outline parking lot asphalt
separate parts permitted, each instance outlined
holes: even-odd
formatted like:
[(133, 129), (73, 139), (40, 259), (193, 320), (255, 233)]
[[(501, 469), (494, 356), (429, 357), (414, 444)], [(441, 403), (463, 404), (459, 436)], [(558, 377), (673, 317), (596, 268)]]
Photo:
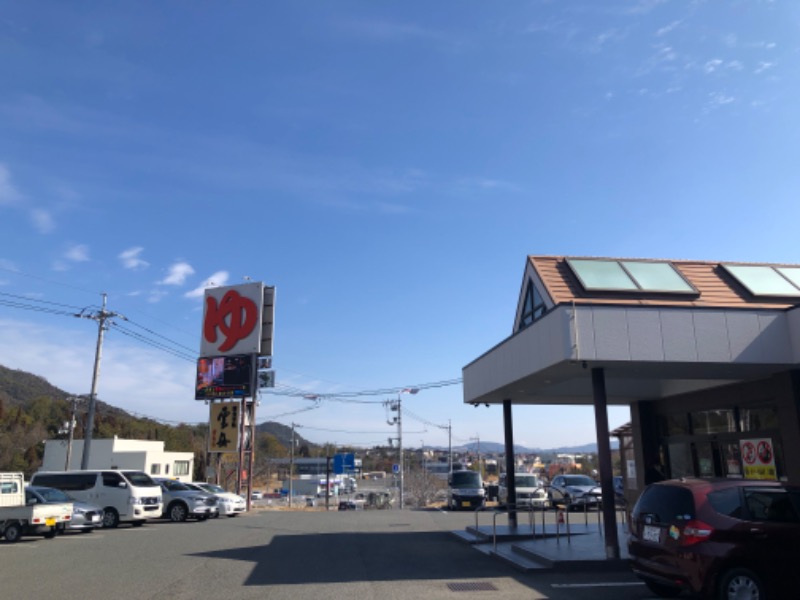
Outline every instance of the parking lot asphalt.
[[(523, 573), (502, 561), (475, 550), (451, 533), (475, 523), (473, 514), (407, 510), (307, 511), (256, 510), (236, 518), (184, 523), (154, 522), (140, 528), (122, 527), (86, 535), (61, 536), (55, 540), (29, 538), (17, 544), (0, 544), (0, 579), (4, 598), (80, 597), (85, 600), (168, 599), (223, 598), (227, 600), (258, 598), (304, 600), (337, 598), (394, 600), (445, 599), (449, 600), (543, 598), (555, 599), (646, 598), (643, 588), (626, 569), (592, 574)], [(588, 587), (574, 587), (583, 581)]]

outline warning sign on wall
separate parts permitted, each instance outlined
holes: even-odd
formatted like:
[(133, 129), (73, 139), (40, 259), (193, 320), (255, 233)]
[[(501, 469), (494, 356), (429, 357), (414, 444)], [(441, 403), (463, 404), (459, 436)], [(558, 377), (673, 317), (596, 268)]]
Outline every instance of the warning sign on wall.
[(760, 439), (741, 440), (740, 445), (742, 462), (744, 469), (744, 477), (747, 479), (764, 480), (777, 480), (777, 472), (775, 464), (774, 450), (771, 438), (758, 438)]

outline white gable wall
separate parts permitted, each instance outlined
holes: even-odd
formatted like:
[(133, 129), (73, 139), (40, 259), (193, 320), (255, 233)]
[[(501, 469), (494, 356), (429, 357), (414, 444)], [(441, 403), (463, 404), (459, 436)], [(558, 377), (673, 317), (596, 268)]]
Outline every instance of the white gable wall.
[[(153, 476), (173, 477), (185, 481), (191, 481), (194, 468), (194, 452), (165, 452), (163, 441), (115, 439), (92, 439), (88, 468), (95, 469), (139, 470), (153, 475), (153, 465), (158, 465), (158, 473)], [(65, 469), (67, 445), (66, 440), (46, 440), (42, 471), (60, 471)], [(73, 440), (69, 470), (77, 470), (81, 468), (83, 449), (83, 440)], [(189, 471), (187, 475), (174, 476), (175, 462), (189, 462)]]

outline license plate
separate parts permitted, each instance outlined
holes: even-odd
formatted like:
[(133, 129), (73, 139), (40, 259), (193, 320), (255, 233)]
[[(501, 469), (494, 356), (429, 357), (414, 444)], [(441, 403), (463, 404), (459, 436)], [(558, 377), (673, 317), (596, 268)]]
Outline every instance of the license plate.
[(462, 502), (462, 507), (470, 507), (471, 503), (469, 501), (466, 501)]
[(645, 541), (656, 542), (656, 543), (660, 541), (661, 528), (658, 527), (645, 525), (643, 531), (643, 538)]
[(46, 518), (45, 520), (45, 524), (48, 526), (55, 526), (57, 521), (56, 522), (56, 518), (52, 517), (53, 518)]

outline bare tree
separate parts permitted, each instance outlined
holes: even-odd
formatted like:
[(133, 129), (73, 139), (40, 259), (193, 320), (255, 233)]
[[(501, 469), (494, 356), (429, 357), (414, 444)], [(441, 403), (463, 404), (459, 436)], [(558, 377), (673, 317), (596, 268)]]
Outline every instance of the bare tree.
[(424, 469), (419, 468), (413, 470), (405, 475), (404, 479), (405, 497), (406, 504), (410, 503), (417, 508), (423, 508), (430, 505), (443, 493), (447, 486), (445, 481)]

